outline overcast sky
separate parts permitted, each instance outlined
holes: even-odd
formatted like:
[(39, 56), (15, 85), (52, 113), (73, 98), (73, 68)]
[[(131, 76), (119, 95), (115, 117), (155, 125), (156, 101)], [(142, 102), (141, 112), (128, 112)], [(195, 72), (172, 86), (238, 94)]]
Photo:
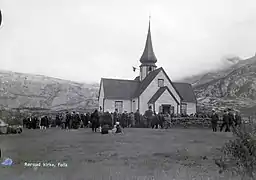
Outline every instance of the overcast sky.
[(250, 0), (162, 0), (71, 0), (0, 0), (0, 6), (3, 16), (3, 24), (0, 30), (0, 69), (29, 73), (34, 73), (83, 82), (99, 82), (101, 77), (107, 77), (133, 79), (137, 74), (132, 71), (132, 66), (140, 66), (139, 60), (144, 48), (148, 27), (149, 14), (151, 13), (151, 31), (154, 51), (158, 60), (157, 67), (162, 66), (173, 80), (199, 73), (220, 66), (224, 57), (235, 55), (245, 58), (255, 55), (256, 49), (256, 0)]

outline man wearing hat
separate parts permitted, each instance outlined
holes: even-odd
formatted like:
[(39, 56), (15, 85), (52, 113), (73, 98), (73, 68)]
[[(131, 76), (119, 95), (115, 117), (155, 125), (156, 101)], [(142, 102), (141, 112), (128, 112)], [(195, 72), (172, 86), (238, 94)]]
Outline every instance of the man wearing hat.
[(217, 132), (217, 125), (219, 120), (219, 116), (218, 115), (213, 108), (212, 113), (212, 117), (211, 118), (212, 128), (213, 132)]

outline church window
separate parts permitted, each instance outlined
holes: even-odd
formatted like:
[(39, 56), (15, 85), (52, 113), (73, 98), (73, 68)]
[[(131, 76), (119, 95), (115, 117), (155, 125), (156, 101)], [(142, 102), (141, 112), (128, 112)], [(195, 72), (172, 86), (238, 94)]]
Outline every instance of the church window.
[(161, 104), (159, 107), (159, 113), (163, 113), (163, 106)]
[(182, 103), (181, 106), (181, 114), (186, 115), (187, 113), (187, 104), (186, 103)]
[(123, 101), (115, 101), (115, 109), (117, 109), (118, 113), (122, 113), (123, 111)]
[(152, 67), (150, 65), (149, 67), (149, 72), (153, 71), (152, 70)]
[(158, 79), (158, 87), (164, 87), (164, 79)]

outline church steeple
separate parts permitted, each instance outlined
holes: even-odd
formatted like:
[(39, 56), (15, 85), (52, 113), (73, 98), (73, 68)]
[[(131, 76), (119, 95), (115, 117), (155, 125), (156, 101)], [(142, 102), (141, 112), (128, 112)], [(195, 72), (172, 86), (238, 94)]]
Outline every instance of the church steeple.
[(151, 64), (155, 64), (157, 61), (157, 59), (154, 53), (152, 43), (151, 37), (150, 22), (150, 18), (149, 21), (149, 26), (148, 31), (147, 38), (145, 46), (144, 51), (140, 59), (140, 61), (141, 63), (146, 65)]
[(152, 43), (151, 37), (150, 22), (150, 18), (149, 21), (149, 26), (148, 31), (147, 38), (145, 46), (144, 51), (140, 59), (141, 64), (140, 67), (140, 80), (142, 81), (150, 72), (155, 70), (156, 69), (156, 65), (155, 64), (157, 61), (157, 59), (154, 53)]

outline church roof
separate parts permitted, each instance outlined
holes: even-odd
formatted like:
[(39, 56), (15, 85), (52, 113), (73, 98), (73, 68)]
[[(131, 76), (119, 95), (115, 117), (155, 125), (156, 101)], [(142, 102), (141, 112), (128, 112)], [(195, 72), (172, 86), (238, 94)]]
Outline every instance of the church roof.
[(137, 97), (144, 92), (144, 91), (152, 81), (162, 69), (163, 68), (159, 68), (157, 69), (156, 69), (148, 74), (141, 82), (139, 85), (138, 89), (135, 91), (134, 96), (135, 97)]
[(102, 78), (103, 87), (104, 93), (104, 97), (107, 99), (118, 99), (131, 100), (133, 97), (134, 93), (137, 89), (140, 82), (139, 81), (131, 80), (113, 79)]
[(176, 99), (170, 90), (167, 86), (163, 86), (165, 87), (160, 87), (158, 90), (152, 97), (149, 101), (148, 103), (155, 103), (160, 96), (165, 92), (166, 89), (178, 104), (179, 104), (178, 100)]
[[(135, 78), (135, 80), (131, 80), (115, 79), (102, 78), (102, 80), (104, 91), (104, 97), (107, 99), (118, 99), (131, 100), (132, 98), (139, 97), (154, 79), (161, 70), (163, 70), (164, 74), (165, 72), (162, 67), (157, 69), (149, 73), (143, 80), (144, 81), (139, 81), (138, 77)], [(183, 102), (190, 102), (195, 103), (197, 102), (196, 97), (192, 88), (191, 84), (186, 83), (172, 82), (170, 81), (177, 92), (181, 98)], [(161, 91), (165, 90), (160, 88), (157, 93), (156, 93), (154, 98), (158, 97), (159, 92), (161, 96)]]
[(184, 102), (189, 102), (196, 103), (197, 101), (196, 97), (193, 90), (192, 85), (188, 83), (185, 83), (173, 82), (173, 84), (176, 88), (180, 94)]
[(147, 38), (145, 46), (144, 51), (140, 59), (140, 62), (143, 64), (153, 64), (151, 63), (155, 64), (157, 61), (157, 59), (154, 53), (152, 44), (151, 35), (150, 27), (150, 23), (149, 21), (149, 26), (148, 31)]
[[(154, 71), (153, 71), (141, 82), (137, 80), (132, 80), (112, 79), (102, 78), (102, 80), (104, 91), (104, 98), (109, 99), (131, 100), (131, 99), (139, 96), (145, 90), (161, 69), (161, 68), (158, 69)], [(172, 82), (174, 87), (178, 92), (180, 94), (183, 101), (186, 102), (196, 103), (197, 101), (191, 85), (187, 83)], [(159, 98), (160, 96), (164, 91), (166, 87), (162, 87), (164, 88), (160, 88), (150, 100), (150, 102), (155, 101), (155, 99)]]

